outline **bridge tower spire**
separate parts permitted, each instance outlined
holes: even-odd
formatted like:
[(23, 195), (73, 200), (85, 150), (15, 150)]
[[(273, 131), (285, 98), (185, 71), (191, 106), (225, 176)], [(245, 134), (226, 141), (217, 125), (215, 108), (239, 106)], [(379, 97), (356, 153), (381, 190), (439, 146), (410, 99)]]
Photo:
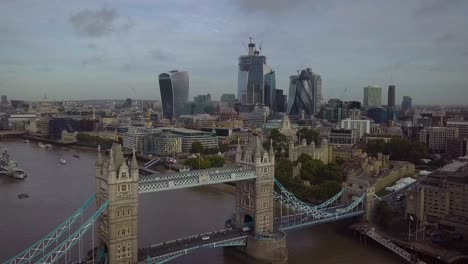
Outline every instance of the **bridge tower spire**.
[(102, 203), (108, 200), (109, 204), (107, 209), (99, 220), (98, 233), (99, 240), (107, 253), (108, 263), (116, 263), (118, 264), (129, 263), (133, 264), (138, 262), (138, 253), (137, 236), (138, 228), (137, 224), (138, 218), (138, 184), (139, 180), (138, 167), (135, 151), (133, 155), (131, 163), (129, 167), (125, 158), (124, 158), (121, 145), (113, 144), (108, 159), (103, 160), (100, 154), (100, 148), (98, 152), (98, 158), (96, 162), (96, 180), (97, 200), (98, 206)]

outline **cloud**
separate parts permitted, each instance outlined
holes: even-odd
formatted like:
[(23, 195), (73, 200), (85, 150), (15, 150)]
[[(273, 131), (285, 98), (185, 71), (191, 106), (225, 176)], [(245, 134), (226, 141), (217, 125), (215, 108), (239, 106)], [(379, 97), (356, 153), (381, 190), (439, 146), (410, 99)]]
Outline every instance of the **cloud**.
[(90, 43), (86, 46), (90, 49), (96, 49), (97, 47), (97, 45), (93, 43)]
[(98, 10), (87, 10), (89, 9), (82, 10), (72, 15), (69, 19), (69, 21), (74, 29), (78, 34), (90, 37), (102, 37), (117, 32), (127, 31), (133, 26), (133, 22), (128, 18), (120, 18), (116, 8), (108, 8), (104, 7)]
[(82, 60), (82, 67), (86, 67), (88, 66), (100, 64), (104, 62), (103, 58), (100, 56), (95, 56)]
[(457, 7), (464, 2), (466, 1), (464, 0), (434, 0), (428, 1), (430, 0), (424, 0), (422, 5), (419, 9), (416, 10), (416, 15), (425, 16), (430, 15), (434, 15), (438, 14), (443, 13), (455, 7)]
[(303, 4), (307, 0), (249, 0), (233, 0), (239, 5), (240, 9), (247, 13), (252, 13), (261, 12), (269, 14), (278, 14), (284, 12), (285, 10), (292, 9), (299, 6)]
[(151, 55), (151, 57), (155, 60), (162, 61), (166, 61), (170, 58), (169, 57), (166, 53), (159, 49), (156, 49), (149, 51)]

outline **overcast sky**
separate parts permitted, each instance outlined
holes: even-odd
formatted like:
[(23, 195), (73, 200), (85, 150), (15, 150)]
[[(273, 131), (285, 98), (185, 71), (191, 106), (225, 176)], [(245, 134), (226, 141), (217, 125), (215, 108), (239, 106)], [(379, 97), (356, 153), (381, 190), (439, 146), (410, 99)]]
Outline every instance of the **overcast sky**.
[(323, 77), (323, 92), (325, 99), (336, 97), (346, 100), (362, 100), (362, 87), (372, 84), (383, 87), (384, 100), (392, 77), (397, 89), (397, 104), (404, 95), (411, 95), (415, 104), (466, 104), (468, 95), (468, 1), (464, 0), (215, 0), (172, 0), (168, 1), (146, 0), (115, 0), (109, 1), (87, 0), (72, 1), (58, 0), (0, 0), (0, 93), (16, 99), (40, 100), (45, 92), (51, 100), (110, 98), (160, 98), (157, 74), (173, 69), (187, 70), (190, 74), (190, 96), (209, 93), (217, 100), (222, 93), (237, 93), (237, 57), (246, 52), (241, 42), (247, 43), (250, 35), (259, 43), (263, 41), (262, 52), (267, 58), (267, 62), (276, 72), (277, 88), (287, 90), (289, 77), (302, 67), (309, 67)]

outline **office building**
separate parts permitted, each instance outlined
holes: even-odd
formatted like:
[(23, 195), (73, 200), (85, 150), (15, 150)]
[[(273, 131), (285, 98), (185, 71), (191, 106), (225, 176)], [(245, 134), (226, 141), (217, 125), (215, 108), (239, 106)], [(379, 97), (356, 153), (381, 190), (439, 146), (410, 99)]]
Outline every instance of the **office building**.
[(364, 93), (363, 98), (363, 106), (366, 107), (381, 107), (382, 103), (382, 88), (373, 86), (368, 86), (363, 88)]
[(283, 94), (283, 90), (277, 89), (275, 91), (274, 101), (275, 100), (273, 103), (273, 111), (282, 113), (286, 112), (287, 102), (287, 96)]
[(204, 148), (218, 148), (218, 139), (216, 135), (212, 133), (208, 132), (203, 132), (201, 131), (182, 128), (162, 128), (162, 132), (170, 132), (172, 135), (180, 137), (182, 140), (182, 152), (190, 152), (193, 142), (200, 142)]
[(387, 106), (390, 107), (395, 107), (395, 103), (396, 89), (395, 85), (391, 85), (389, 86), (388, 87), (388, 98)]
[(180, 71), (174, 70), (167, 73), (163, 73), (159, 75), (159, 82), (161, 97), (164, 118), (171, 120), (179, 117), (183, 110), (185, 105), (188, 101), (189, 85), (189, 75), (187, 71)]
[(458, 128), (450, 127), (426, 127), (419, 132), (419, 141), (426, 145), (430, 152), (439, 153), (445, 153), (446, 147), (447, 139), (455, 138), (459, 138)]
[(353, 120), (349, 118), (346, 119), (341, 121), (341, 128), (346, 129), (352, 129), (356, 130), (357, 135), (360, 139), (366, 134), (370, 134), (370, 129), (371, 123), (370, 125), (370, 120)]
[(466, 156), (468, 153), (467, 151), (468, 147), (468, 138), (464, 137), (466, 138), (450, 138), (446, 140), (446, 152), (450, 157), (455, 158)]
[(233, 107), (236, 101), (235, 95), (233, 94), (222, 94), (220, 98), (220, 102), (224, 103), (229, 107)]
[(446, 126), (449, 127), (454, 127), (458, 128), (460, 138), (468, 138), (468, 120), (448, 120)]
[(212, 128), (216, 126), (216, 122), (217, 118), (218, 117), (207, 114), (199, 114), (195, 115), (181, 115), (178, 120), (179, 124), (185, 128), (192, 129), (200, 130), (202, 128)]
[(468, 205), (466, 197), (468, 197), (468, 160), (457, 160), (434, 172), (422, 179), (417, 190), (415, 190), (408, 195), (407, 204), (407, 213), (417, 217), (415, 220), (428, 229), (437, 230), (445, 234), (452, 235), (456, 234), (464, 236), (468, 235)]
[(1, 98), (1, 105), (7, 105), (8, 104), (8, 100), (6, 95), (2, 95)]
[(142, 127), (130, 127), (128, 132), (124, 133), (122, 136), (123, 144), (123, 148), (130, 150), (135, 149), (137, 152), (142, 153), (143, 151), (143, 138), (148, 135), (153, 134), (157, 134), (161, 133), (161, 129), (157, 128), (152, 128), (150, 129)]
[(306, 115), (311, 116), (317, 114), (320, 110), (320, 106), (322, 90), (322, 80), (320, 76), (312, 72), (310, 68), (308, 68), (301, 71), (300, 75), (294, 75), (290, 76), (289, 92), (288, 107), (288, 111), (289, 115), (299, 115), (303, 110)]
[(182, 152), (182, 141), (181, 137), (172, 134), (168, 132), (163, 132), (165, 133), (150, 134), (143, 136), (143, 151), (145, 154), (149, 154), (157, 156), (174, 156)]
[(357, 140), (357, 135), (356, 130), (352, 129), (331, 129), (329, 139), (329, 144), (337, 146), (345, 145), (350, 146), (356, 144)]
[(408, 111), (412, 109), (412, 98), (409, 96), (403, 96), (402, 105), (402, 111)]
[(378, 124), (386, 123), (388, 118), (387, 109), (382, 107), (375, 107), (367, 109), (367, 117), (368, 117)]
[(266, 57), (260, 54), (261, 47), (257, 51), (255, 43), (250, 42), (248, 45), (248, 54), (240, 56), (238, 60), (238, 99), (243, 106), (265, 105), (270, 107), (273, 101), (274, 91), (276, 88), (275, 73), (266, 63)]

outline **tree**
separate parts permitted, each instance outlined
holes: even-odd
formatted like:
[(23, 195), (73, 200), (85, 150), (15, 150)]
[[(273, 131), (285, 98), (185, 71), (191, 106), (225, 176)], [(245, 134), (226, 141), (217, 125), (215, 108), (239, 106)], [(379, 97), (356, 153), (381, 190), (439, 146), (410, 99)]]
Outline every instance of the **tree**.
[(270, 137), (269, 138), (274, 141), (273, 142), (274, 144), (276, 143), (283, 142), (287, 142), (287, 137), (283, 134), (277, 129), (272, 129), (270, 133)]
[(190, 153), (203, 153), (204, 148), (202, 144), (200, 142), (196, 141), (195, 140), (192, 144), (191, 148)]
[(229, 146), (228, 144), (220, 143), (219, 146), (219, 151), (222, 153), (229, 151)]
[(323, 161), (311, 159), (313, 160), (308, 160), (303, 163), (301, 167), (301, 170), (300, 175), (301, 179), (310, 181), (311, 184), (318, 184), (322, 181), (320, 176), (323, 166), (322, 162)]
[(213, 156), (209, 156), (208, 159), (210, 161), (211, 165), (211, 167), (222, 167), (224, 165), (225, 161), (225, 159), (221, 156), (215, 155)]
[(319, 200), (326, 200), (332, 197), (341, 190), (342, 187), (341, 184), (335, 181), (329, 180), (327, 180), (318, 185), (318, 187), (315, 193), (315, 198)]
[(297, 157), (297, 162), (305, 163), (306, 161), (313, 160), (313, 159), (310, 155), (303, 153), (302, 152), (298, 158)]
[(312, 141), (317, 145), (320, 143), (320, 136), (319, 132), (313, 129), (303, 128), (299, 129), (296, 134), (299, 139), (304, 139), (304, 137), (309, 145)]

